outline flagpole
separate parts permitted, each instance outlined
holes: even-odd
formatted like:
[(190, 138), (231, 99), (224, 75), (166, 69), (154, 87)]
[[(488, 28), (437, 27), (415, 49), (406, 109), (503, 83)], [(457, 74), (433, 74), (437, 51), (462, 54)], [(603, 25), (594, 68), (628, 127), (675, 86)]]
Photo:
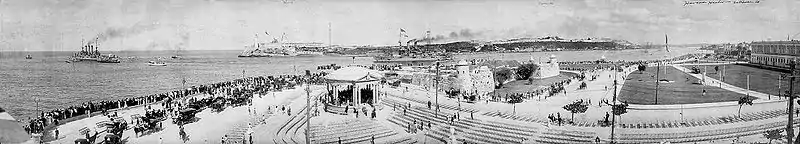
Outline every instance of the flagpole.
[(328, 35), (329, 43), (329, 48), (332, 47), (332, 42), (331, 37), (332, 33), (331, 30), (332, 32), (331, 26), (331, 22), (328, 23), (329, 31)]

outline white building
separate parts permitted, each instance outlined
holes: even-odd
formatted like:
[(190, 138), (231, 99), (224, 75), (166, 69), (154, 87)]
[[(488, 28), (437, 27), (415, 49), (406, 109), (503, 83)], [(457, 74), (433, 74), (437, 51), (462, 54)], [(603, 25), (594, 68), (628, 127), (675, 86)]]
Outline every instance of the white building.
[(457, 73), (457, 77), (456, 86), (461, 92), (468, 94), (476, 94), (480, 97), (485, 98), (486, 95), (494, 90), (495, 80), (494, 82), (493, 74), (490, 69), (486, 66), (474, 66), (464, 60), (460, 60), (456, 66)]
[[(559, 72), (560, 68), (555, 55), (551, 55), (549, 61), (545, 63), (539, 62), (537, 62), (538, 68), (538, 69), (531, 74), (531, 78), (536, 79), (542, 79), (559, 75)], [(532, 58), (531, 61), (533, 61)]]

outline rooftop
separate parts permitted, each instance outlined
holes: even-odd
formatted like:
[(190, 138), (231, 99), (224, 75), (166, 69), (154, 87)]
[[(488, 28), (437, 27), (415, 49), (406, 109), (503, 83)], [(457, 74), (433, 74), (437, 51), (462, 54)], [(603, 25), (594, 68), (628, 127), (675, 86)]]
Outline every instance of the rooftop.
[(793, 41), (757, 41), (751, 43), (753, 44), (800, 44), (800, 41), (796, 40), (791, 40)]

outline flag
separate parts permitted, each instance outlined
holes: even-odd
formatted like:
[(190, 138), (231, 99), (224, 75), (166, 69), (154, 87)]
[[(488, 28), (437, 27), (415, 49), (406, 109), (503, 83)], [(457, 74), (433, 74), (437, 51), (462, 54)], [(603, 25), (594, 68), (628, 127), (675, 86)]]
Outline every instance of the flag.
[(402, 35), (405, 37), (410, 37), (408, 35), (404, 34)]
[(269, 33), (265, 31), (265, 34), (268, 35), (269, 35)]
[(403, 33), (407, 32), (403, 29), (401, 28), (400, 28), (400, 32)]

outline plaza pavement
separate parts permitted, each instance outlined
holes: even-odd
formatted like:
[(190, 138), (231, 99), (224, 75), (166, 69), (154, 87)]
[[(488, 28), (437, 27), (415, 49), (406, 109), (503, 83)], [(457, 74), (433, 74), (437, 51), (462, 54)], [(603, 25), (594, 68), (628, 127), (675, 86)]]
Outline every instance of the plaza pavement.
[[(712, 131), (724, 132), (746, 127), (750, 124), (754, 124), (772, 121), (777, 123), (753, 128), (754, 133), (730, 132), (731, 137), (743, 137), (760, 135), (764, 130), (778, 128), (785, 125), (785, 104), (780, 101), (761, 101), (751, 106), (746, 105), (741, 108), (741, 117), (738, 112), (739, 106), (726, 104), (709, 104), (714, 106), (684, 107), (680, 109), (680, 105), (650, 106), (646, 108), (632, 106), (629, 112), (617, 118), (619, 134), (646, 134), (655, 135), (671, 132)], [(577, 129), (594, 132), (604, 140), (608, 140), (610, 133), (608, 127), (601, 127), (591, 124), (601, 120), (610, 109), (609, 106), (598, 106), (597, 102), (603, 99), (611, 99), (613, 95), (613, 76), (614, 72), (606, 70), (589, 73), (599, 75), (597, 80), (587, 82), (588, 88), (581, 90), (577, 90), (578, 81), (566, 86), (567, 94), (561, 93), (555, 96), (540, 100), (534, 98), (515, 105), (504, 103), (481, 101), (474, 103), (461, 102), (461, 117), (469, 116), (470, 112), (474, 112), (476, 119), (505, 119), (515, 121), (519, 123), (532, 122), (534, 126), (549, 127), (553, 125), (545, 120), (548, 114), (560, 113), (562, 118), (569, 119), (570, 115), (562, 106), (579, 99), (590, 100), (592, 103), (585, 114), (575, 114), (575, 121), (581, 125), (568, 125), (559, 128), (570, 129)], [(408, 101), (407, 103), (421, 104), (424, 108), (428, 100), (435, 104), (435, 99), (432, 92), (428, 91), (421, 87), (412, 85), (405, 85), (401, 87), (387, 90), (390, 96), (395, 96)], [(456, 108), (459, 104), (456, 100), (444, 97), (445, 93), (439, 93), (439, 103)], [(634, 67), (628, 67), (617, 76), (623, 85), (622, 77), (635, 70)], [(708, 136), (710, 140), (719, 139), (725, 139), (725, 137), (718, 137)], [(684, 139), (680, 141), (695, 141), (694, 139)], [(451, 110), (445, 113), (454, 114)], [(731, 87), (732, 90), (738, 90), (734, 87)], [(782, 119), (784, 124), (779, 124)], [(703, 141), (701, 138), (696, 141)], [(608, 85), (608, 89), (603, 88)], [(410, 90), (405, 90), (406, 86)], [(741, 92), (742, 88), (737, 89)]]

